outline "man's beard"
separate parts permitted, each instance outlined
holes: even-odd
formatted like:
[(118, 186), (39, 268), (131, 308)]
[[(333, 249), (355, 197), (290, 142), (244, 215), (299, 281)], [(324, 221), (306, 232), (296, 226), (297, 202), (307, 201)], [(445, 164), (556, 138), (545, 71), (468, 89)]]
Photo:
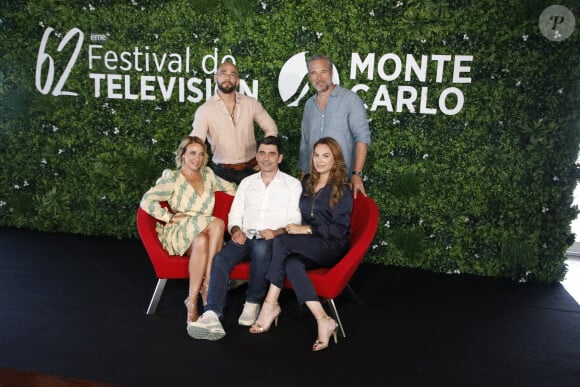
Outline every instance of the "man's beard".
[(218, 88), (222, 93), (229, 94), (235, 91), (235, 88), (236, 86), (232, 84), (232, 86), (228, 87), (223, 86), (223, 82), (222, 84), (218, 84)]
[(325, 83), (321, 88), (317, 89), (317, 92), (322, 93), (323, 93), (329, 90), (330, 89), (330, 85), (329, 83)]

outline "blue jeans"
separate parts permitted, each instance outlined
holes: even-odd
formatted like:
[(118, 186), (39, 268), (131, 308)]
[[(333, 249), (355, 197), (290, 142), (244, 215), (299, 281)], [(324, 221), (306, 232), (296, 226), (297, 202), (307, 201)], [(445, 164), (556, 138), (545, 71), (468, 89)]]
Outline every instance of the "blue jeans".
[(219, 317), (223, 317), (223, 310), (226, 304), (227, 298), (227, 292), (230, 274), (235, 265), (244, 261), (251, 261), (250, 268), (250, 277), (246, 294), (246, 302), (257, 303), (261, 303), (265, 297), (269, 284), (266, 275), (269, 269), (272, 256), (272, 250), (273, 240), (257, 239), (247, 239), (244, 245), (240, 245), (230, 240), (213, 259), (207, 300), (207, 304), (204, 309), (206, 311), (210, 310), (215, 312)]
[(228, 181), (235, 183), (239, 185), (242, 179), (257, 172), (252, 168), (241, 170), (236, 170), (228, 168), (221, 167), (219, 164), (214, 166), (214, 173), (218, 176)]

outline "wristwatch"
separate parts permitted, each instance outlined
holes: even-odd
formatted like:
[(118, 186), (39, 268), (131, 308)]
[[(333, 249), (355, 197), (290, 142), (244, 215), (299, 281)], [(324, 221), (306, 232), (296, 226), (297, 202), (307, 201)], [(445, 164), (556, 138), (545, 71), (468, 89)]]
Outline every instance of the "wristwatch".
[(353, 170), (352, 173), (354, 175), (356, 175), (362, 178), (363, 177), (363, 173), (364, 172), (360, 171)]

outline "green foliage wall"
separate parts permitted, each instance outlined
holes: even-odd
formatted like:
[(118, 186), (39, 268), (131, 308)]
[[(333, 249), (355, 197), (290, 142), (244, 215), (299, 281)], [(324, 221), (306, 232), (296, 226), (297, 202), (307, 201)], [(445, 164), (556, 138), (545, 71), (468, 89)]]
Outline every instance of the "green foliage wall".
[[(165, 102), (157, 88), (154, 101), (117, 99), (94, 95), (95, 81), (86, 77), (89, 72), (107, 73), (101, 61), (88, 70), (88, 44), (99, 44), (116, 53), (139, 47), (158, 53), (182, 53), (185, 47), (191, 47), (191, 74), (176, 74), (165, 68), (158, 72), (127, 71), (130, 86), (138, 89), (141, 76), (208, 78), (200, 67), (204, 56), (215, 53), (235, 56), (244, 81), (259, 80), (259, 99), (277, 122), (286, 145), (285, 171), (296, 173), (302, 107), (288, 107), (280, 97), (277, 78), (286, 60), (301, 51), (326, 53), (333, 58), (345, 88), (364, 82), (370, 91), (359, 93), (369, 108), (373, 104), (377, 90), (385, 86), (392, 105), (397, 106), (397, 87), (429, 88), (428, 105), (437, 108), (437, 97), (451, 84), (434, 80), (435, 64), (429, 64), (429, 79), (349, 79), (352, 54), (381, 56), (391, 52), (401, 57), (437, 54), (472, 55), (469, 84), (458, 85), (464, 96), (464, 106), (458, 114), (425, 114), (382, 108), (368, 111), (373, 138), (365, 173), (367, 192), (380, 204), (381, 223), (367, 260), (371, 262), (421, 268), (438, 272), (467, 273), (549, 283), (561, 279), (565, 272), (565, 251), (574, 239), (569, 226), (577, 214), (572, 195), (578, 177), (579, 113), (579, 31), (562, 41), (552, 41), (541, 35), (538, 18), (551, 1), (490, 0), (476, 1), (392, 1), (354, 0), (333, 2), (268, 0), (258, 1), (72, 1), (38, 0), (2, 2), (0, 13), (0, 226), (92, 235), (136, 237), (135, 212), (140, 198), (165, 168), (173, 166), (173, 153), (181, 137), (189, 132), (195, 110), (202, 102), (179, 102), (175, 96)], [(76, 36), (59, 52), (59, 43), (74, 27), (86, 33), (78, 59), (66, 82), (66, 90), (79, 92), (77, 96), (42, 94), (37, 87), (39, 51), (47, 27), (55, 29), (43, 49), (54, 61), (54, 86), (74, 52)], [(561, 2), (578, 17), (580, 9), (576, 1)], [(48, 61), (43, 62), (40, 84), (47, 82)], [(90, 41), (91, 34), (107, 37), (105, 41)], [(445, 80), (453, 77), (449, 65), (442, 75)]]

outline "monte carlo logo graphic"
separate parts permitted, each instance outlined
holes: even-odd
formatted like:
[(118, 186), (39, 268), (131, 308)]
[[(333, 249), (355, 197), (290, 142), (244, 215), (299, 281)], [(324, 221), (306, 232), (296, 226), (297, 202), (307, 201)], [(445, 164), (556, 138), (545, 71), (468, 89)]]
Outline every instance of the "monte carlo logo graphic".
[[(288, 107), (295, 107), (299, 106), (300, 102), (308, 93), (309, 87), (306, 51), (305, 51), (291, 57), (291, 58), (287, 60), (281, 69), (278, 80), (278, 87), (281, 98)], [(335, 66), (333, 66), (333, 84), (339, 84), (339, 77), (338, 72)]]
[[(434, 115), (440, 113), (447, 115), (457, 115), (463, 108), (465, 101), (462, 89), (471, 83), (471, 68), (473, 60), (473, 55), (447, 53), (417, 54), (379, 53), (365, 53), (351, 52), (348, 78), (356, 83), (349, 88), (367, 101), (366, 108), (370, 111), (385, 109), (390, 112)], [(298, 107), (309, 91), (309, 85), (306, 52), (304, 51), (293, 56), (285, 62), (279, 74), (278, 87), (281, 98), (288, 107)], [(333, 83), (339, 85), (339, 73), (333, 65)], [(445, 88), (429, 88), (438, 84), (444, 84)]]

